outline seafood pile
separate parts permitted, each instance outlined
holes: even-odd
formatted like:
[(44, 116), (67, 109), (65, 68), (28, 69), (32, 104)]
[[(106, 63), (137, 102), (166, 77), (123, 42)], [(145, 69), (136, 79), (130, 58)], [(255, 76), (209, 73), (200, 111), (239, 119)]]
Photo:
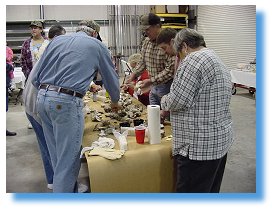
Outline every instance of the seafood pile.
[[(143, 105), (139, 104), (133, 104), (132, 99), (130, 95), (125, 93), (121, 93), (119, 102), (120, 104), (123, 108), (117, 112), (112, 112), (112, 110), (110, 104), (111, 101), (108, 99), (105, 101), (101, 103), (101, 110), (93, 109), (92, 107), (88, 108), (90, 109), (89, 114), (92, 121), (97, 123), (96, 124), (93, 130), (96, 131), (100, 131), (104, 133), (106, 134), (104, 135), (112, 134), (112, 130), (114, 129), (118, 129), (120, 124), (125, 122), (131, 124), (132, 124), (134, 119), (141, 117), (143, 110), (144, 110)], [(91, 93), (90, 95), (86, 95), (87, 99), (91, 97)]]
[(139, 104), (133, 104), (132, 101), (131, 97), (129, 94), (121, 93), (121, 96), (119, 102), (121, 106), (122, 104), (123, 109), (118, 111), (117, 113), (111, 111), (111, 109), (110, 104), (106, 104), (109, 102), (105, 100), (105, 104), (102, 104), (101, 107), (104, 108), (105, 114), (105, 116), (115, 120), (123, 122), (128, 120), (130, 119), (134, 119), (141, 116), (141, 115), (143, 111), (143, 106)]

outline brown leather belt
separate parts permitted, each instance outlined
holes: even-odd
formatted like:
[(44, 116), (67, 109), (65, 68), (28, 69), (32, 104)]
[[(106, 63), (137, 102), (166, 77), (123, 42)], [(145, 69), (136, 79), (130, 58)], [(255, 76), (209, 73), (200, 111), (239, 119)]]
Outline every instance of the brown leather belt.
[(81, 98), (82, 98), (85, 96), (83, 95), (82, 94), (72, 90), (61, 87), (56, 86), (47, 84), (41, 84), (39, 88), (41, 89), (45, 89), (49, 91), (53, 91), (66, 94)]

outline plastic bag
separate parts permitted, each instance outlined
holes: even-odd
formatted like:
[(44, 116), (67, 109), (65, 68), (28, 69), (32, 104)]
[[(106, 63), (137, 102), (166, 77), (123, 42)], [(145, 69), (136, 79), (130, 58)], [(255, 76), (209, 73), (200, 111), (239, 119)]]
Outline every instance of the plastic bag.
[(119, 144), (120, 150), (122, 150), (126, 151), (128, 149), (127, 144), (127, 142), (128, 130), (124, 131), (122, 134), (119, 132), (115, 130), (113, 130), (113, 133), (117, 140), (118, 140)]

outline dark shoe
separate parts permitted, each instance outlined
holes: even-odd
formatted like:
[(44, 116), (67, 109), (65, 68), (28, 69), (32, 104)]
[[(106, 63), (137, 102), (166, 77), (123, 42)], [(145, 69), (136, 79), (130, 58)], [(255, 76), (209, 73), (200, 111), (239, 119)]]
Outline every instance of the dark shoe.
[(6, 131), (6, 136), (14, 136), (18, 134), (15, 132), (11, 132), (7, 130)]

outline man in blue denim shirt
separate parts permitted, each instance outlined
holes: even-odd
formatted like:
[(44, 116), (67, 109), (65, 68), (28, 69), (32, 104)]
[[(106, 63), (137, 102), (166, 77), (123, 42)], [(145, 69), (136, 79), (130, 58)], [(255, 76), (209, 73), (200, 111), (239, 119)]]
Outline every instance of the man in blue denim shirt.
[(54, 38), (47, 47), (37, 66), (37, 72), (32, 81), (35, 87), (40, 89), (37, 98), (37, 110), (42, 122), (45, 136), (52, 162), (54, 172), (53, 185), (53, 192), (77, 192), (78, 186), (77, 182), (80, 166), (80, 148), (82, 143), (82, 139), (84, 126), (84, 119), (82, 110), (83, 106), (82, 98), (88, 89), (92, 80), (97, 70), (101, 75), (106, 89), (109, 93), (112, 101), (111, 105), (113, 110), (116, 111), (120, 108), (118, 101), (120, 96), (119, 79), (115, 71), (108, 49), (98, 40), (94, 38), (95, 27), (91, 24), (87, 25), (78, 26), (77, 32), (70, 35), (64, 35)]

